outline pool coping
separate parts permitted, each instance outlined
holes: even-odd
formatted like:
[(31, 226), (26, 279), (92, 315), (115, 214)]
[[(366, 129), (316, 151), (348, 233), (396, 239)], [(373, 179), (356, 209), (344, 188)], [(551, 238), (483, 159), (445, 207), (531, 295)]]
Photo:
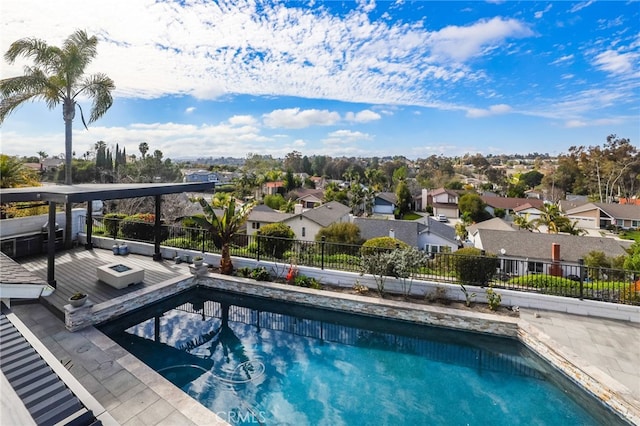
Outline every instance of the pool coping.
[[(214, 274), (202, 276), (182, 276), (151, 287), (134, 292), (98, 305), (92, 305), (82, 308), (65, 307), (65, 324), (69, 330), (74, 331), (99, 323), (193, 287), (200, 286), (255, 296), (278, 299), (316, 307), (374, 316), (395, 318), (420, 324), (457, 329), (517, 339), (598, 399), (613, 412), (630, 424), (640, 424), (640, 403), (627, 388), (604, 373), (597, 367), (588, 365), (568, 349), (559, 347), (557, 343), (522, 318), (468, 311), (440, 306), (415, 304), (379, 298), (327, 291), (321, 291), (270, 282), (259, 282), (252, 279)], [(186, 417), (198, 424), (228, 424), (221, 418), (184, 393), (180, 397), (175, 397), (175, 386), (129, 353), (116, 360), (149, 387), (164, 398)], [(94, 328), (99, 342), (117, 346), (113, 341)]]

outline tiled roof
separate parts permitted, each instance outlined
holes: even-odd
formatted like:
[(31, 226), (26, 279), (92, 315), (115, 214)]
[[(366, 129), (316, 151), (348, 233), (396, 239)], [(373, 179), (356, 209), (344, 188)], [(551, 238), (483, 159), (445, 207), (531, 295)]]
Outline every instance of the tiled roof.
[(416, 221), (390, 220), (386, 219), (354, 218), (354, 222), (360, 229), (360, 236), (366, 240), (379, 237), (386, 237), (390, 235), (392, 229), (395, 238), (415, 247), (417, 246), (419, 233), (427, 227), (424, 224)]
[(47, 282), (28, 271), (23, 267), (5, 254), (0, 251), (0, 284), (33, 284), (46, 286)]
[(608, 203), (588, 203), (572, 209), (571, 209), (566, 212), (567, 215), (575, 215), (580, 213), (598, 208), (611, 217), (615, 219), (640, 220), (640, 206), (625, 204), (627, 205)]
[(391, 192), (382, 192), (378, 194), (375, 196), (392, 204), (396, 204), (397, 202), (397, 197), (395, 193)]
[(326, 227), (337, 221), (344, 216), (350, 213), (351, 209), (348, 207), (336, 201), (331, 201), (331, 202), (321, 205), (310, 210), (305, 211), (300, 215), (310, 220), (317, 223), (321, 226)]
[(482, 201), (489, 206), (494, 208), (511, 209), (527, 204), (537, 209), (541, 209), (544, 204), (543, 200), (539, 200), (530, 198), (519, 198), (503, 197), (485, 196), (481, 196)]
[(285, 213), (277, 211), (267, 206), (267, 205), (262, 204), (254, 207), (251, 211), (248, 216), (248, 221), (266, 223), (275, 223), (283, 221), (294, 215), (290, 213)]
[(604, 252), (607, 256), (614, 257), (626, 254), (625, 248), (630, 246), (632, 242), (602, 237), (577, 236), (565, 234), (553, 234), (523, 231), (514, 232), (510, 231), (486, 229), (478, 229), (478, 237), (483, 249), (490, 253), (499, 254), (503, 248), (507, 257), (527, 258), (533, 260), (541, 260), (550, 261), (552, 243), (560, 243), (560, 255), (562, 260), (570, 262), (576, 262), (592, 251)]
[(516, 231), (517, 229), (512, 226), (512, 225), (501, 218), (493, 218), (488, 220), (472, 224), (467, 227), (467, 231), (473, 235), (477, 230), (484, 229), (498, 230), (509, 231)]

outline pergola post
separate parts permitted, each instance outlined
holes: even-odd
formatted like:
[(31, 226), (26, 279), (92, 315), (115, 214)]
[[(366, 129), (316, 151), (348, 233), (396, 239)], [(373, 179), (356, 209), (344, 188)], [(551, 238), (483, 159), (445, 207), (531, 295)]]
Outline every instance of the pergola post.
[[(48, 227), (47, 232), (48, 232), (47, 255), (48, 260), (47, 263), (47, 283), (56, 289), (57, 286), (55, 278), (55, 265), (56, 225), (56, 202), (49, 202), (48, 221)], [(71, 223), (66, 223), (65, 227), (71, 226)]]
[(153, 261), (162, 261), (162, 256), (160, 251), (161, 235), (161, 213), (162, 195), (155, 195), (155, 215), (154, 238), (154, 248)]
[(89, 250), (93, 249), (92, 240), (92, 226), (93, 222), (92, 211), (93, 200), (87, 201), (86, 227), (86, 237), (87, 239), (85, 245), (85, 249)]

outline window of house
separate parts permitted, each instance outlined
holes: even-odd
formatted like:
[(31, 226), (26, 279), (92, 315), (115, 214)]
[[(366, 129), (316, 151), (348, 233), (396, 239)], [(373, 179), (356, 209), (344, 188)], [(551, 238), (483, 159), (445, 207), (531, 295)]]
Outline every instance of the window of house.
[(306, 228), (304, 227), (302, 227), (302, 237), (305, 237), (306, 235)]
[(540, 262), (528, 262), (528, 269), (529, 273), (542, 273), (543, 271), (543, 264)]
[(640, 226), (640, 221), (636, 220), (632, 220), (632, 227), (635, 228), (639, 228)]

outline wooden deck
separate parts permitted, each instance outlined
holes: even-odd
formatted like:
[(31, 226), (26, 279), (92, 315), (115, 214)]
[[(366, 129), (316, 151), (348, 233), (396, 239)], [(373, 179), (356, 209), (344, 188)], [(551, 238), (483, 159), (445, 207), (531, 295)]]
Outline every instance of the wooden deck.
[[(169, 279), (184, 275), (191, 275), (187, 263), (177, 264), (171, 260), (154, 261), (151, 257), (133, 254), (122, 256), (115, 256), (111, 250), (98, 249), (88, 250), (81, 248), (71, 250), (63, 251), (56, 254), (55, 268), (56, 290), (51, 296), (41, 298), (41, 301), (50, 306), (61, 318), (64, 314), (64, 305), (68, 304), (68, 297), (77, 292), (87, 293), (91, 301), (96, 304), (127, 294), (145, 287), (152, 286)], [(145, 271), (144, 282), (121, 289), (117, 289), (97, 279), (96, 271), (97, 267), (113, 263), (121, 263), (125, 265), (141, 267)], [(45, 280), (47, 279), (47, 258), (45, 254), (41, 256), (18, 259), (19, 263), (26, 269), (35, 275)]]

